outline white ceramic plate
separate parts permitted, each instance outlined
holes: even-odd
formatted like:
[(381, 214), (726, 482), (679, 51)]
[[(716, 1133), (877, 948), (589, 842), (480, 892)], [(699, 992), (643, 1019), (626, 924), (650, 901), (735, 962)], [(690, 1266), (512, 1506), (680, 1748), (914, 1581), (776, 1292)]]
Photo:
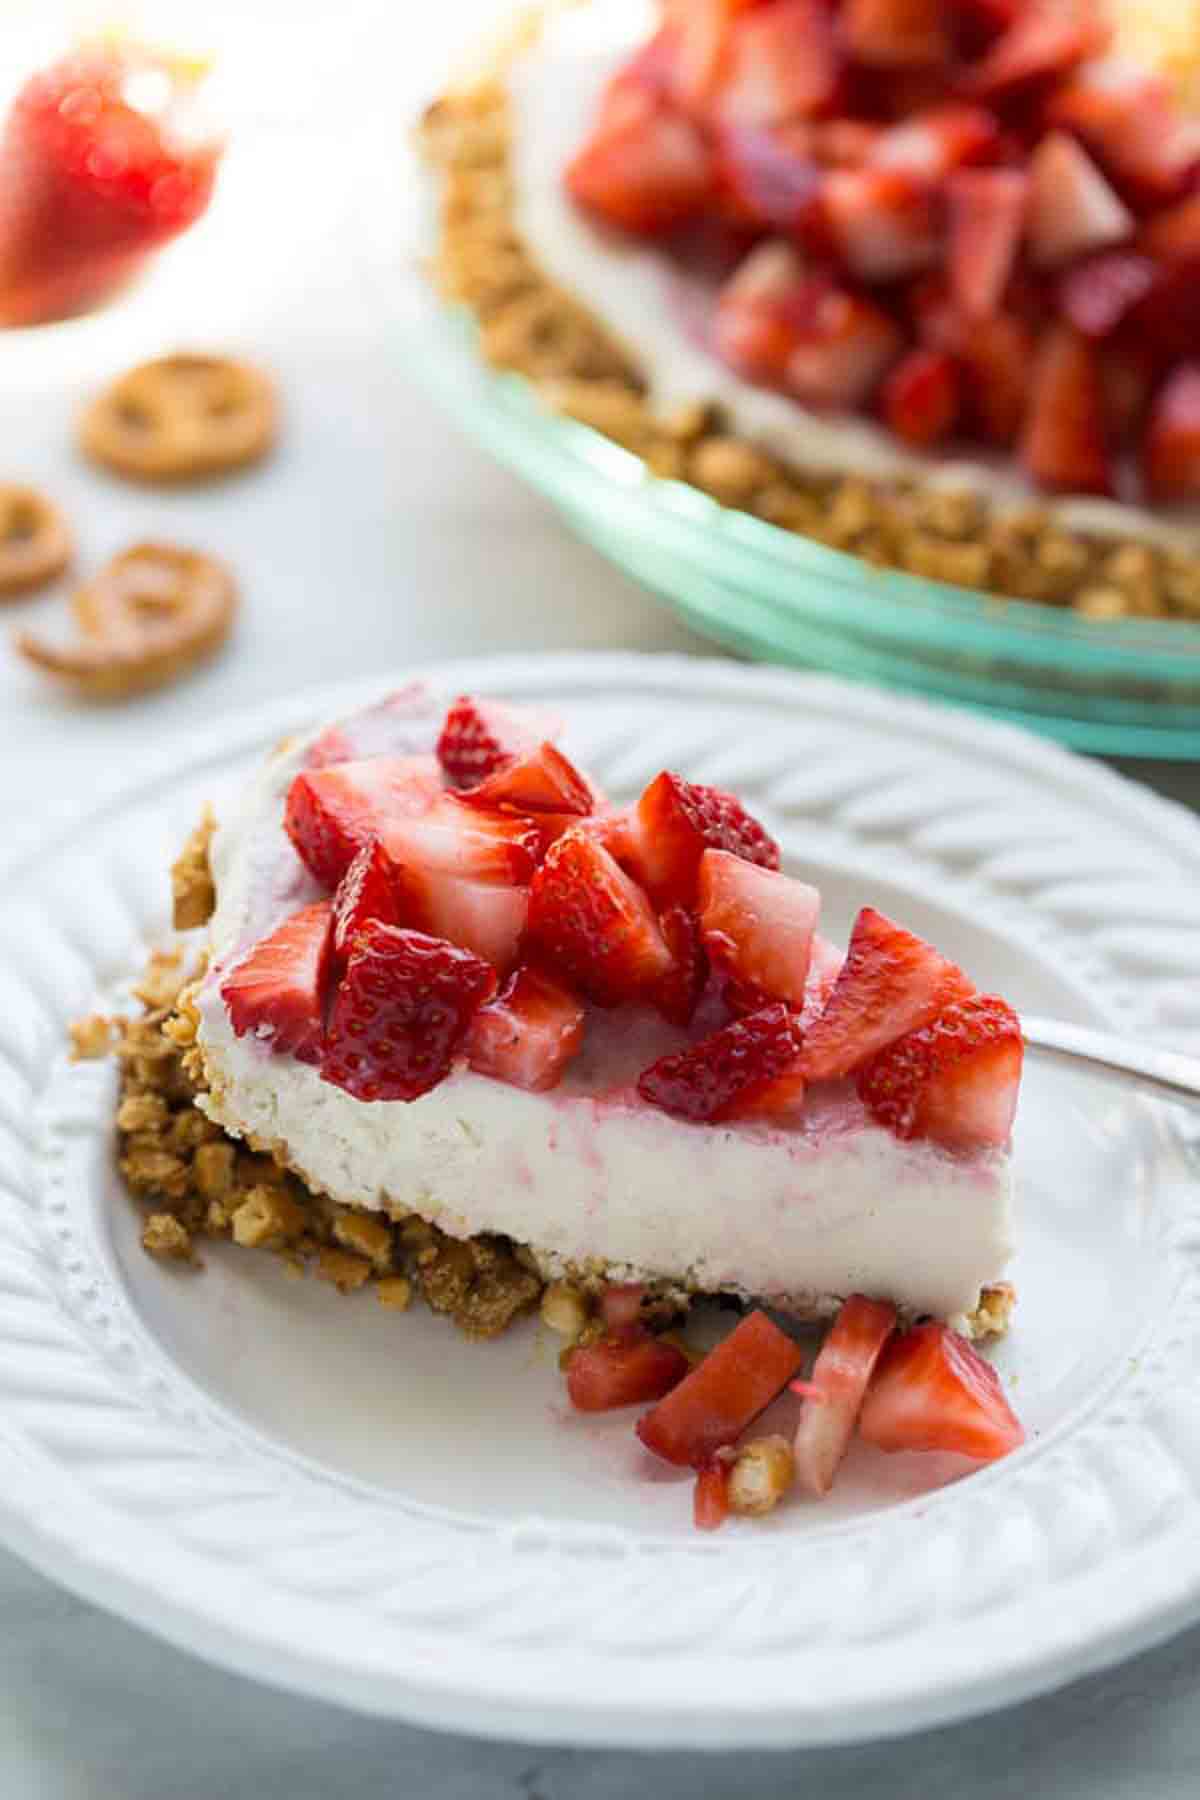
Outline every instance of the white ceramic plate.
[[(531, 1739), (657, 1745), (786, 1745), (856, 1739), (951, 1719), (1052, 1686), (1164, 1636), (1200, 1613), (1200, 1186), (1196, 1148), (1170, 1113), (1123, 1093), (1030, 1067), (1020, 1116), (1019, 1316), (996, 1358), (1031, 1435), (1023, 1452), (965, 1480), (938, 1460), (855, 1451), (834, 1500), (700, 1539), (691, 1531), (687, 1477), (647, 1480), (625, 1416), (588, 1422), (566, 1415), (552, 1349), (532, 1322), (493, 1348), (471, 1347), (425, 1312), (402, 1316), (286, 1277), (273, 1259), (211, 1252), (201, 1276), (162, 1269), (137, 1249), (137, 1217), (110, 1170), (113, 1070), (64, 1060), (66, 1022), (111, 995), (166, 924), (166, 864), (206, 798), (219, 798), (278, 736), (365, 696), (312, 694), (227, 726), (151, 771), (136, 792), (93, 802), (78, 831), (9, 871), (0, 923), (0, 1536), (55, 1578), (199, 1654), (263, 1679), (424, 1723)], [(899, 914), (1019, 1005), (1182, 1042), (1200, 1029), (1200, 829), (1181, 812), (1040, 742), (975, 720), (830, 681), (712, 663), (596, 656), (510, 659), (433, 671), (439, 685), (556, 702), (571, 721), (570, 744), (620, 796), (666, 764), (738, 788), (825, 892), (829, 928), (844, 932), (861, 897)]]

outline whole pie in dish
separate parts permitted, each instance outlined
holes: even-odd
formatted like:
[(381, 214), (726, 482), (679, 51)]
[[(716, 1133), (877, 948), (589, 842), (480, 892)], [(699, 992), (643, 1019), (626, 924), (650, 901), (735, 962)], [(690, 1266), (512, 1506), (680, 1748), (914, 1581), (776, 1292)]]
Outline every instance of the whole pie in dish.
[[(793, 1480), (824, 1493), (856, 1428), (884, 1448), (947, 1448), (987, 1459), (1022, 1440), (993, 1371), (969, 1342), (1008, 1324), (1012, 1131), (1023, 1055), (1015, 1013), (918, 935), (866, 904), (843, 951), (820, 932), (820, 895), (734, 795), (664, 769), (629, 806), (615, 806), (559, 746), (555, 719), (488, 700), (440, 697), (419, 684), (278, 750), (230, 813), (204, 832), (176, 870), (178, 919), (207, 929), (207, 951), (192, 982), (125, 1035), (124, 1170), (143, 1193), (175, 1193), (145, 1241), (159, 1253), (187, 1255), (189, 1227), (318, 1258), (318, 1272), (351, 1288), (374, 1272), (388, 1304), (407, 1304), (406, 1255), (430, 1302), (486, 1336), (541, 1298), (543, 1319), (565, 1335), (567, 1393), (582, 1412), (653, 1401), (637, 1430), (652, 1453), (696, 1470), (698, 1521), (766, 1509)], [(665, 1330), (702, 1294), (745, 1312), (732, 1334), (702, 1359)], [(746, 1427), (790, 1384), (804, 1400), (794, 1443), (775, 1435), (737, 1446)], [(791, 1321), (835, 1321), (806, 1380), (801, 1346), (764, 1308)], [(234, 1192), (233, 1167), (245, 1156), (258, 1185)]]
[[(1126, 52), (1099, 0), (616, 0), (548, 18), (488, 75), (447, 96), (427, 113), (423, 140), (444, 174), (438, 268), (444, 289), (478, 313), (485, 355), (534, 378), (550, 402), (727, 502), (877, 562), (966, 586), (1072, 605), (1086, 616), (1200, 614), (1200, 124), (1184, 93), (1177, 36), (1161, 33), (1177, 79)], [(1156, 41), (1148, 13), (1137, 41), (1140, 55)]]

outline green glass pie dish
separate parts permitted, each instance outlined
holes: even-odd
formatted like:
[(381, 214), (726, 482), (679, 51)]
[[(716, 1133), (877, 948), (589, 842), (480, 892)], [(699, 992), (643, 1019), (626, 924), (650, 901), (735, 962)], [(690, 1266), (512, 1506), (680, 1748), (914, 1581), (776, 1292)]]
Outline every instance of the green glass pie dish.
[(427, 224), (398, 256), (394, 236), (383, 277), (402, 335), (403, 367), (423, 381), (473, 438), (547, 497), (578, 533), (703, 633), (749, 658), (818, 669), (939, 698), (1025, 725), (1083, 750), (1125, 756), (1200, 760), (1200, 621), (1142, 618), (1100, 622), (1045, 604), (994, 596), (875, 566), (720, 503), (691, 485), (652, 474), (640, 458), (588, 427), (549, 411), (527, 379), (492, 369), (480, 355), (475, 321), (465, 309), (446, 306), (426, 279), (419, 250), (429, 248)]

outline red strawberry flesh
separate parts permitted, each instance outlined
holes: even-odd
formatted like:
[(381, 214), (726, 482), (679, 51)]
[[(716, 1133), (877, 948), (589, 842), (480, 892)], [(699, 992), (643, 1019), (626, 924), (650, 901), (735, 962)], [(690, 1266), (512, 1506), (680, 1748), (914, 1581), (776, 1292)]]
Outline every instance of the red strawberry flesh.
[(820, 1498), (830, 1491), (835, 1475), (851, 1443), (867, 1389), (878, 1360), (894, 1330), (897, 1316), (894, 1306), (856, 1294), (844, 1302), (819, 1352), (806, 1388), (807, 1395), (794, 1443), (797, 1481), (809, 1494)]
[(998, 997), (976, 995), (950, 1006), (930, 1023), (895, 1042), (863, 1068), (858, 1077), (859, 1094), (873, 1117), (903, 1139), (930, 1138), (954, 1150), (1006, 1145), (1016, 1111), (1024, 1048), (1019, 1021), (1010, 1007)]
[(717, 1452), (734, 1443), (743, 1430), (762, 1412), (796, 1374), (802, 1359), (800, 1348), (761, 1311), (752, 1312), (651, 1411), (637, 1421), (637, 1436), (649, 1451), (672, 1464), (700, 1469), (710, 1465)]
[(798, 1010), (804, 1003), (812, 943), (820, 909), (820, 896), (817, 889), (774, 870), (747, 863), (723, 850), (705, 850), (700, 866), (698, 916), (704, 943), (712, 963), (742, 987), (751, 989), (768, 1000), (784, 1001)]
[(400, 815), (425, 813), (443, 791), (437, 764), (430, 756), (361, 758), (303, 771), (294, 778), (287, 796), (284, 825), (296, 849), (313, 876), (329, 889), (336, 888), (358, 851), (374, 837), (382, 838), (387, 820)]
[[(662, 1057), (638, 1078), (638, 1092), (644, 1101), (674, 1116), (696, 1122), (718, 1122), (761, 1111), (763, 1099), (772, 1093), (777, 1082), (799, 1073), (802, 1040), (794, 1018), (785, 1005), (776, 1004), (741, 1018), (687, 1049)], [(793, 1105), (803, 1093), (802, 1085), (788, 1088), (787, 1099)], [(783, 1111), (783, 1093), (780, 1089), (780, 1107)]]
[(697, 1529), (709, 1531), (719, 1529), (729, 1516), (730, 1508), (728, 1485), (728, 1469), (723, 1461), (717, 1460), (696, 1473), (693, 1495), (693, 1520)]
[(326, 993), (331, 971), (333, 908), (329, 901), (319, 901), (294, 913), (265, 938), (255, 944), (222, 981), (220, 991), (236, 1036), (251, 1036), (277, 1054), (289, 1054), (304, 1062), (319, 1062), (322, 1052)]
[(647, 787), (637, 803), (631, 819), (632, 847), (638, 873), (648, 893), (660, 906), (675, 903), (689, 906), (695, 903), (700, 862), (707, 849), (720, 849), (765, 868), (778, 869), (780, 858), (778, 845), (733, 795), (716, 788), (686, 781), (681, 776), (664, 771)]
[(566, 1374), (567, 1390), (573, 1408), (585, 1412), (600, 1412), (661, 1399), (687, 1375), (689, 1364), (685, 1354), (676, 1346), (641, 1330), (605, 1337), (592, 1344), (574, 1348), (569, 1357)]
[(449, 1075), (464, 1049), (472, 1018), (495, 991), (495, 974), (490, 965), (468, 951), (417, 932), (369, 920), (355, 938), (344, 975), (330, 1010), (321, 1069), (322, 1077), (360, 1101), (415, 1100)]
[(601, 1006), (612, 1006), (649, 995), (672, 966), (671, 955), (645, 894), (594, 836), (581, 828), (571, 828), (552, 845), (532, 882), (527, 937), (529, 947), (574, 987)]
[(965, 1339), (945, 1325), (931, 1321), (894, 1338), (880, 1362), (860, 1417), (859, 1430), (863, 1440), (885, 1451), (939, 1451), (956, 1453), (983, 1461), (995, 1460), (1023, 1444), (1025, 1432), (1009, 1405), (996, 1372)]
[(529, 1091), (542, 1091), (555, 1087), (583, 1042), (585, 1017), (584, 1008), (568, 989), (532, 967), (519, 968), (504, 989), (473, 1016), (465, 1048), (470, 1066), (478, 1072)]
[(339, 884), (334, 899), (333, 953), (338, 968), (344, 967), (355, 937), (369, 920), (375, 919), (387, 924), (397, 925), (403, 922), (394, 866), (377, 838), (372, 838), (356, 855)]
[(436, 757), (452, 786), (472, 789), (513, 759), (527, 755), (549, 736), (541, 717), (497, 701), (460, 696), (449, 709), (436, 745)]

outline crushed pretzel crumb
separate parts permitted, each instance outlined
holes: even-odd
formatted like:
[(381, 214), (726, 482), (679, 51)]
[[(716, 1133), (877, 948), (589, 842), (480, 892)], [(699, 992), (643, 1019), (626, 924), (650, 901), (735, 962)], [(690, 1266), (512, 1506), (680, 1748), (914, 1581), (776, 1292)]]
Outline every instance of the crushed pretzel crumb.
[(93, 1014), (70, 1023), (68, 1029), (70, 1044), (70, 1057), (72, 1061), (97, 1060), (108, 1056), (112, 1050), (116, 1028), (114, 1021), (100, 1014)]

